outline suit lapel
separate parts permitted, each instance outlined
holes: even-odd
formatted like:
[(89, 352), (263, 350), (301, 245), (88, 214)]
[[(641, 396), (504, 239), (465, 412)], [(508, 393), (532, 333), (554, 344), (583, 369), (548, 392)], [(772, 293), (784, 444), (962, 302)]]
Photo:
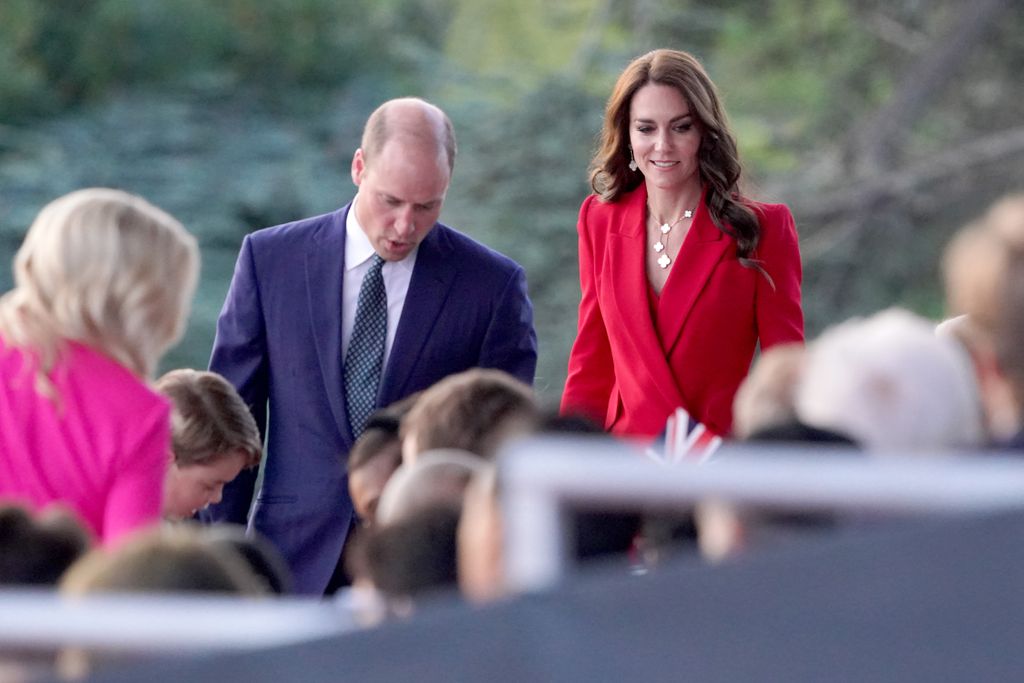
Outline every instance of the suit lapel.
[(350, 204), (335, 212), (321, 227), (311, 241), (306, 254), (305, 271), (308, 303), (310, 311), (314, 342), (330, 408), (340, 432), (350, 444), (352, 439), (344, 396), (341, 351), (342, 290), (344, 278), (345, 223)]
[(621, 211), (616, 212), (609, 227), (609, 248), (607, 252), (607, 267), (602, 269), (612, 280), (610, 287), (619, 320), (607, 323), (608, 329), (620, 329), (632, 346), (637, 370), (649, 375), (649, 381), (641, 383), (657, 388), (667, 405), (674, 407), (682, 405), (682, 399), (651, 317), (648, 294), (648, 282), (645, 270), (645, 210), (646, 188), (642, 185), (628, 196)]
[(658, 326), (666, 355), (670, 354), (681, 335), (684, 324), (698, 297), (718, 264), (733, 244), (714, 224), (706, 208), (702, 194), (691, 228), (684, 241), (661, 294), (658, 309)]
[(452, 249), (447, 239), (446, 228), (438, 223), (419, 247), (415, 265), (394, 341), (383, 376), (378, 398), (379, 405), (388, 405), (406, 395), (406, 386), (429, 338), (447, 298), (456, 274), (456, 266), (450, 257)]

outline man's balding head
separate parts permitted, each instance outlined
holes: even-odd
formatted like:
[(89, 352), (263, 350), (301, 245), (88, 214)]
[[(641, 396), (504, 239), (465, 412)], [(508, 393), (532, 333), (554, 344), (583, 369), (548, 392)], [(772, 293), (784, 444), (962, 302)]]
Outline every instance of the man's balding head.
[(438, 153), (444, 153), (449, 173), (453, 171), (456, 152), (456, 143), (453, 127), (449, 118), (441, 109), (421, 99), (409, 97), (390, 100), (382, 104), (370, 115), (365, 126), (361, 142), (362, 153), (366, 164), (371, 165), (388, 140), (401, 138), (410, 145), (436, 146)]
[(455, 152), (455, 144), (450, 122), (441, 110), (419, 99), (406, 98), (385, 102), (370, 117), (365, 128), (362, 145), (354, 154), (351, 168), (353, 183), (360, 188), (354, 208), (357, 220), (378, 255), (388, 261), (400, 261), (409, 256), (428, 235), (438, 220), (450, 182)]

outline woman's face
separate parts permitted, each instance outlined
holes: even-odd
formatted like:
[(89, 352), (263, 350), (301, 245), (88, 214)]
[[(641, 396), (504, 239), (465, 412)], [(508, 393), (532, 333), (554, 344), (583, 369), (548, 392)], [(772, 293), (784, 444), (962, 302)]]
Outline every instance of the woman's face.
[(163, 511), (163, 517), (170, 519), (187, 519), (208, 505), (220, 502), (224, 485), (233, 480), (246, 465), (247, 459), (242, 451), (233, 451), (214, 458), (207, 463), (180, 466), (172, 462), (165, 477)]
[(664, 190), (681, 190), (693, 183), (699, 183), (698, 151), (701, 143), (701, 131), (696, 117), (692, 116), (688, 103), (679, 90), (672, 86), (653, 83), (648, 83), (636, 91), (630, 103), (629, 120), (629, 137), (634, 159), (649, 188), (655, 187)]

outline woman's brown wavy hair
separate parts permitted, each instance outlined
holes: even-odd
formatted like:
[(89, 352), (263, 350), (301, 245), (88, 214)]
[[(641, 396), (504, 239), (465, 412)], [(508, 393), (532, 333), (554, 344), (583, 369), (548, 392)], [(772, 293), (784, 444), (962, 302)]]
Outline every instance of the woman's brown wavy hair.
[(702, 137), (698, 155), (700, 178), (706, 189), (705, 204), (714, 222), (719, 229), (736, 240), (738, 258), (743, 265), (760, 269), (751, 257), (761, 236), (756, 214), (741, 200), (738, 188), (741, 170), (735, 139), (731, 132), (715, 86), (698, 60), (686, 52), (660, 48), (635, 59), (620, 76), (607, 103), (599, 147), (591, 163), (590, 183), (603, 202), (612, 202), (641, 184), (644, 175), (629, 169), (629, 117), (631, 100), (638, 89), (649, 83), (672, 86), (679, 90), (689, 104), (690, 112), (697, 120)]

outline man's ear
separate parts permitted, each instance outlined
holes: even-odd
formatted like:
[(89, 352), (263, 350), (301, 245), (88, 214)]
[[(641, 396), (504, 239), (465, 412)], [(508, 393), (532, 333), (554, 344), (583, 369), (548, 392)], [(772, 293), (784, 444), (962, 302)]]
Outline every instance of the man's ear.
[(352, 161), (351, 168), (351, 175), (353, 182), (357, 187), (361, 184), (366, 168), (365, 160), (362, 149), (360, 148), (355, 151)]

